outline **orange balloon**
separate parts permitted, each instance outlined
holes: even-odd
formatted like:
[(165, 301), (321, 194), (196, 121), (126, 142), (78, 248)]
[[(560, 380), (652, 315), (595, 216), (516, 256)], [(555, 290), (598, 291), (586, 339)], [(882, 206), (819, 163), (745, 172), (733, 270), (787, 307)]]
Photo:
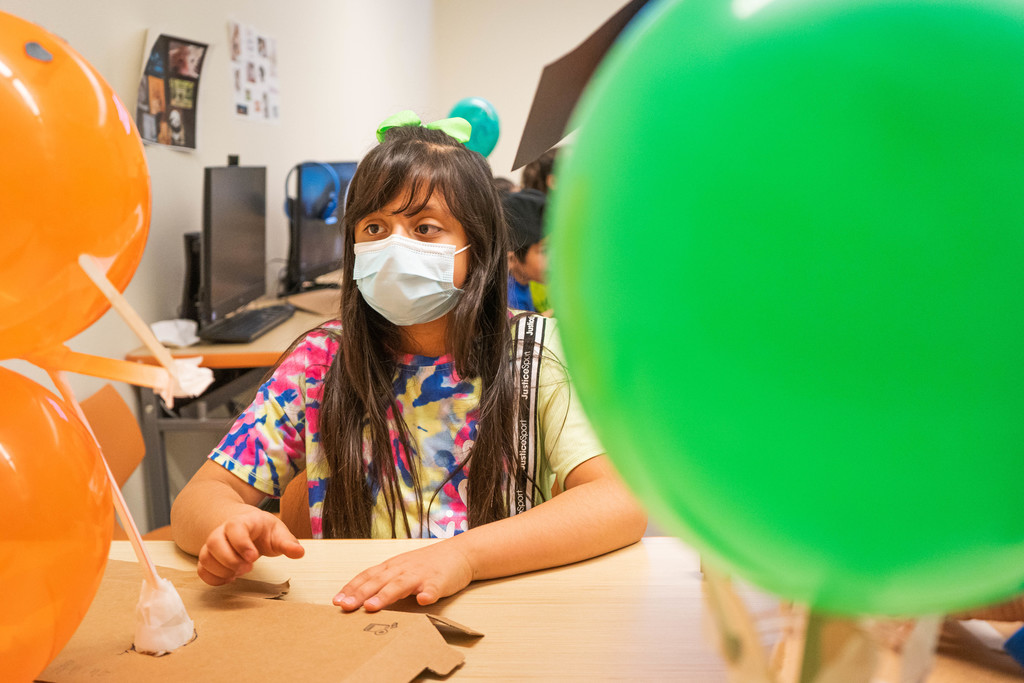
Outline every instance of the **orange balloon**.
[(64, 41), (31, 23), (0, 11), (0, 146), (4, 157), (0, 169), (0, 212), (4, 227), (4, 244), (0, 254), (0, 359), (16, 357), (69, 340), (99, 318), (109, 307), (108, 301), (78, 266), (79, 253), (92, 254), (109, 268), (107, 276), (122, 293), (140, 262), (148, 232), (150, 213), (150, 182), (142, 145), (131, 115), (105, 80)]
[(66, 644), (83, 618), (97, 590), (108, 555), (113, 526), (113, 510), (110, 489), (99, 451), (84, 425), (64, 402), (37, 384), (9, 370), (0, 367), (0, 492), (0, 584), (4, 598), (0, 628), (0, 671), (4, 680), (29, 681), (39, 674)]

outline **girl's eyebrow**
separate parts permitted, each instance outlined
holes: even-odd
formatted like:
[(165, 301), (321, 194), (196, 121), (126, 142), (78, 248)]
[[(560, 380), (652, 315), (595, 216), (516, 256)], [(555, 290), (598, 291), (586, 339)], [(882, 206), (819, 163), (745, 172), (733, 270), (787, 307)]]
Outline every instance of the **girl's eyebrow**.
[(406, 212), (406, 216), (412, 216), (431, 213), (436, 214), (444, 212), (440, 204), (433, 200), (430, 201), (415, 213)]

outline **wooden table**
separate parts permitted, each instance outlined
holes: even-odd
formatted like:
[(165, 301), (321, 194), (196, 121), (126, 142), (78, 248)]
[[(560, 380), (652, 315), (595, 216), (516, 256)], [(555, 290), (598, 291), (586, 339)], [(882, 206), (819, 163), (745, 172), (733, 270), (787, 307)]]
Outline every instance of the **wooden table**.
[[(483, 638), (457, 638), (451, 644), (465, 651), (466, 663), (452, 675), (452, 680), (560, 680), (697, 681), (710, 683), (727, 680), (725, 665), (703, 632), (702, 575), (697, 554), (674, 538), (646, 537), (639, 543), (600, 557), (563, 567), (508, 578), (474, 583), (461, 593), (424, 608), (407, 598), (390, 609), (439, 614), (485, 633)], [(423, 540), (332, 540), (303, 542), (307, 554), (299, 561), (281, 557), (260, 559), (250, 577), (276, 582), (290, 577), (291, 591), (284, 599), (327, 604), (346, 581), (359, 572), (394, 555), (437, 541)], [(941, 655), (928, 683), (999, 683), (1021, 680), (1015, 672), (986, 669), (961, 659)], [(147, 542), (156, 564), (179, 569), (193, 569), (196, 561), (168, 541)], [(127, 541), (114, 541), (109, 556), (114, 559), (134, 560), (133, 552)], [(744, 596), (754, 610), (770, 610), (773, 600), (756, 594)]]
[[(701, 582), (696, 554), (672, 538), (646, 538), (640, 543), (593, 560), (511, 578), (474, 583), (461, 593), (424, 608), (407, 599), (392, 609), (439, 614), (483, 632), (484, 638), (462, 638), (451, 642), (465, 651), (466, 663), (452, 676), (452, 680), (663, 680), (715, 682), (726, 680), (723, 663), (701, 634)], [(285, 599), (328, 604), (345, 582), (359, 572), (394, 555), (435, 541), (419, 540), (331, 541), (302, 541), (307, 550), (304, 559), (262, 558), (251, 576), (275, 581), (291, 577), (291, 590)], [(194, 559), (178, 550), (171, 542), (151, 541), (147, 543), (158, 565), (182, 569), (194, 567)], [(132, 560), (134, 556), (127, 541), (113, 542), (110, 555), (112, 559)]]
[[(155, 528), (168, 524), (171, 504), (166, 461), (165, 434), (174, 431), (225, 433), (230, 425), (223, 419), (210, 419), (208, 411), (229, 401), (242, 390), (256, 383), (300, 335), (324, 322), (327, 317), (298, 309), (291, 318), (249, 344), (201, 344), (185, 348), (168, 349), (173, 357), (203, 357), (201, 365), (215, 370), (219, 375), (217, 382), (201, 396), (195, 399), (177, 402), (174, 410), (169, 410), (151, 389), (138, 386), (139, 420), (146, 447), (146, 456), (143, 464), (149, 504), (149, 526)], [(139, 347), (126, 355), (126, 360), (150, 364), (157, 362), (147, 347)]]
[[(293, 341), (304, 332), (316, 327), (326, 320), (325, 316), (297, 309), (292, 317), (252, 342), (245, 344), (207, 344), (203, 343), (184, 348), (168, 348), (172, 356), (181, 358), (203, 356), (202, 366), (215, 369), (261, 367), (272, 366)], [(156, 365), (156, 361), (148, 348), (141, 346), (126, 354), (126, 360)]]

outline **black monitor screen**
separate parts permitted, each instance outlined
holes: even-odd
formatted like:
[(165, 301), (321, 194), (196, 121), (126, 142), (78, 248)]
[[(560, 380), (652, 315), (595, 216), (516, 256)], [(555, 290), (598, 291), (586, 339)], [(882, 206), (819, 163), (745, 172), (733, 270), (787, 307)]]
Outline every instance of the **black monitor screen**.
[(297, 167), (297, 192), (290, 223), (290, 247), (285, 287), (286, 293), (301, 291), (318, 277), (339, 268), (343, 248), (342, 227), (345, 196), (357, 162), (306, 162)]
[(206, 167), (204, 179), (204, 210), (202, 252), (202, 279), (200, 305), (201, 324), (208, 324), (223, 317), (265, 293), (266, 243), (266, 167)]

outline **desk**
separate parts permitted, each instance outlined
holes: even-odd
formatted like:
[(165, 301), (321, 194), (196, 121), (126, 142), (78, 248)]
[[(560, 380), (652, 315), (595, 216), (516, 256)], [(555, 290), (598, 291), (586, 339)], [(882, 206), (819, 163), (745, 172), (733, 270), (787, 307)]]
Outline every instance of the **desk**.
[[(563, 680), (697, 681), (707, 683), (727, 680), (724, 663), (703, 634), (702, 582), (697, 553), (673, 538), (646, 537), (632, 546), (576, 564), (507, 578), (473, 583), (465, 591), (423, 608), (409, 598), (391, 607), (402, 611), (438, 614), (485, 633), (482, 639), (455, 639), (452, 644), (465, 652), (466, 663), (451, 676), (452, 681)], [(302, 541), (307, 553), (303, 559), (261, 558), (250, 577), (277, 582), (290, 577), (291, 587), (286, 600), (327, 604), (346, 581), (357, 573), (394, 555), (437, 541), (418, 540), (344, 540)], [(986, 668), (940, 652), (928, 683), (1006, 683), (1020, 680), (1019, 668)], [(158, 565), (181, 569), (194, 569), (196, 561), (168, 541), (148, 541), (148, 547)], [(752, 611), (770, 612), (775, 601), (757, 593), (744, 595)], [(113, 541), (109, 557), (134, 562), (134, 554), (128, 541)]]
[[(539, 680), (675, 680), (713, 683), (727, 681), (723, 664), (711, 645), (702, 637), (700, 578), (696, 553), (670, 538), (646, 538), (640, 543), (593, 560), (510, 578), (475, 583), (461, 593), (424, 608), (407, 599), (392, 608), (404, 611), (439, 614), (485, 633), (484, 638), (461, 638), (451, 643), (465, 652), (466, 662), (450, 679), (464, 681)], [(281, 557), (260, 559), (251, 577), (277, 581), (290, 576), (292, 589), (284, 599), (327, 604), (351, 576), (396, 554), (433, 542), (428, 540), (303, 541), (307, 554), (299, 561)], [(165, 540), (146, 542), (158, 565), (182, 569), (194, 568), (194, 560)], [(134, 560), (128, 541), (113, 542), (110, 554), (111, 559)]]
[[(149, 505), (149, 524), (153, 528), (169, 524), (170, 502), (164, 435), (172, 431), (198, 431), (226, 433), (228, 426), (223, 419), (209, 419), (207, 410), (228, 402), (248, 385), (254, 385), (300, 335), (326, 321), (325, 316), (297, 310), (291, 318), (251, 343), (245, 344), (206, 344), (170, 350), (173, 357), (203, 356), (202, 366), (223, 372), (211, 389), (196, 399), (176, 401), (175, 410), (169, 410), (150, 388), (137, 387), (139, 403), (139, 419), (146, 447), (146, 457), (143, 464)], [(147, 348), (141, 346), (126, 355), (128, 361), (156, 364), (155, 358)]]

